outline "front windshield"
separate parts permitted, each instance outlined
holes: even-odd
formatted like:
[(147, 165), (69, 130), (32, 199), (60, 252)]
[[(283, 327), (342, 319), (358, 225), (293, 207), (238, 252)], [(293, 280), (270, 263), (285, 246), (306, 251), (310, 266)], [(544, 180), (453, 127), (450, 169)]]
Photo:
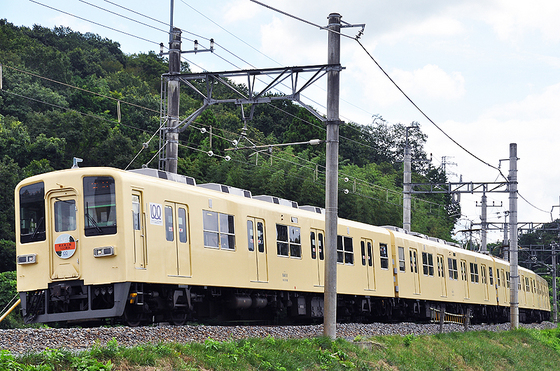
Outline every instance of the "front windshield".
[(113, 177), (103, 176), (97, 176), (95, 177), (84, 177), (83, 183), (84, 185), (84, 199), (85, 217), (84, 221), (85, 227), (85, 235), (90, 236), (116, 234), (117, 230), (116, 213), (115, 188), (115, 183)]
[(21, 188), (19, 194), (20, 218), (20, 242), (25, 243), (37, 241), (43, 241), (46, 239), (45, 226), (45, 212), (44, 189), (44, 182), (40, 182), (34, 184), (28, 185)]

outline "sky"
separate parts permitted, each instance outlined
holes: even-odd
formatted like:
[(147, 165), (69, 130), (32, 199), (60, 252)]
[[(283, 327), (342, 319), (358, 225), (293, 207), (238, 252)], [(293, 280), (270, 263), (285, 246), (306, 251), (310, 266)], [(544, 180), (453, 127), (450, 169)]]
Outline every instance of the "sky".
[[(446, 162), (450, 182), (494, 182), (504, 180), (497, 168), (507, 177), (509, 167), (509, 143), (516, 143), (518, 154), (518, 222), (542, 223), (560, 216), (560, 173), (553, 164), (560, 158), (560, 25), (560, 2), (551, 0), (368, 0), (262, 0), (261, 2), (317, 25), (326, 26), (329, 13), (339, 13), (349, 25), (366, 24), (360, 42), (400, 87), (440, 129), (435, 126), (415, 108), (378, 68), (354, 38), (362, 28), (350, 27), (342, 29), (341, 50), (340, 119), (365, 125), (370, 124), (374, 115), (381, 115), (389, 124), (418, 122), (428, 136), (425, 151), (432, 154), (434, 167)], [(279, 13), (248, 0), (174, 0), (173, 24), (183, 30), (182, 50), (191, 50), (195, 38), (207, 49), (209, 38), (215, 39), (217, 45), (214, 53), (184, 54), (194, 72), (327, 64), (327, 31)], [(127, 54), (158, 51), (160, 42), (168, 45), (171, 1), (75, 0), (0, 0), (0, 16), (17, 26), (64, 26), (83, 33), (91, 32), (120, 43), (122, 50)], [(462, 222), (457, 231), (480, 221), (481, 194), (463, 194), (461, 198)], [(488, 193), (488, 222), (502, 223), (509, 206), (508, 193)], [(304, 91), (303, 102), (326, 114), (326, 77)], [(489, 232), (488, 242), (502, 240), (502, 232)]]

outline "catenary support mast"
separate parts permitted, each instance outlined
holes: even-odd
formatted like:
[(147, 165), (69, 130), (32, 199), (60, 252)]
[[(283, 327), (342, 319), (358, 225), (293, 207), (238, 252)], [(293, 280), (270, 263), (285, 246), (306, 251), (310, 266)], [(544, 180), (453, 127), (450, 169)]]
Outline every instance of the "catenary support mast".
[[(324, 291), (324, 335), (332, 339), (336, 338), (337, 283), (337, 237), (338, 191), (338, 164), (339, 142), (339, 94), (340, 82), (339, 71), (331, 70), (327, 76), (327, 119), (326, 164), (325, 224), (326, 232), (325, 282)], [(328, 18), (328, 64), (340, 64), (340, 41), (341, 15), (336, 13), (331, 13)]]
[(510, 239), (510, 274), (511, 282), (510, 289), (511, 293), (510, 306), (510, 323), (511, 329), (517, 329), (519, 326), (519, 310), (518, 289), (519, 285), (518, 262), (518, 250), (517, 201), (517, 143), (510, 143), (510, 157), (509, 161), (510, 165), (509, 176), (509, 193)]

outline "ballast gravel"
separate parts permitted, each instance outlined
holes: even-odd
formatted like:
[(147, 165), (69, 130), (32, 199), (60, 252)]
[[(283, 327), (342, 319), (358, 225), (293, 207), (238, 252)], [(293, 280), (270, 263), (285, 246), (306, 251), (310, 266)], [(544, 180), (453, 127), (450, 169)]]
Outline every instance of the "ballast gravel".
[[(235, 339), (256, 338), (264, 338), (270, 336), (274, 338), (309, 338), (323, 336), (323, 325), (289, 326), (217, 326), (195, 325), (173, 326), (164, 324), (150, 326), (134, 327), (121, 326), (117, 327), (71, 328), (40, 328), (8, 329), (0, 330), (0, 349), (7, 350), (14, 354), (41, 352), (48, 349), (64, 349), (74, 351), (88, 350), (95, 345), (104, 346), (114, 338), (119, 345), (127, 347), (150, 343), (169, 342), (185, 343), (190, 342), (203, 342), (208, 339), (223, 341)], [(424, 324), (404, 322), (405, 323), (337, 324), (337, 337), (344, 338), (351, 340), (359, 336), (364, 337), (382, 335), (414, 335), (435, 334), (439, 332), (439, 324)], [(510, 325), (505, 323), (494, 325), (474, 325), (469, 327), (469, 331), (504, 331), (510, 329)], [(543, 322), (539, 324), (520, 324), (521, 328), (549, 329), (557, 327), (553, 322)], [(460, 332), (465, 331), (463, 325), (445, 324), (442, 332)]]

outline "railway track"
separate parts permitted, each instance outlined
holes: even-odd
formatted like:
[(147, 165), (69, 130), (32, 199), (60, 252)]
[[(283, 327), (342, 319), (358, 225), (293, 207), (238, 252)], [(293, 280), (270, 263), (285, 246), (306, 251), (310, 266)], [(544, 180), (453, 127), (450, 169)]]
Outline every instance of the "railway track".
[[(134, 327), (121, 326), (117, 327), (68, 328), (33, 328), (0, 330), (0, 349), (4, 349), (16, 354), (20, 354), (32, 352), (41, 352), (47, 349), (66, 349), (74, 351), (87, 350), (97, 344), (103, 346), (114, 338), (119, 345), (132, 346), (149, 343), (168, 342), (202, 342), (209, 338), (220, 341), (248, 338), (271, 336), (275, 338), (305, 338), (321, 336), (323, 332), (323, 325), (287, 326), (215, 326), (197, 325), (171, 326), (164, 323), (152, 326)], [(434, 334), (439, 332), (439, 324), (424, 324), (406, 322), (402, 323), (337, 324), (337, 336), (351, 340), (358, 336), (397, 335), (412, 335)], [(468, 328), (472, 331), (486, 330), (491, 331), (501, 331), (508, 330), (510, 325), (505, 323), (494, 325), (473, 325)], [(521, 324), (525, 328), (548, 329), (557, 327), (554, 323), (546, 321), (538, 324)], [(463, 325), (451, 324), (446, 324), (442, 327), (444, 332), (459, 332), (464, 331)]]

